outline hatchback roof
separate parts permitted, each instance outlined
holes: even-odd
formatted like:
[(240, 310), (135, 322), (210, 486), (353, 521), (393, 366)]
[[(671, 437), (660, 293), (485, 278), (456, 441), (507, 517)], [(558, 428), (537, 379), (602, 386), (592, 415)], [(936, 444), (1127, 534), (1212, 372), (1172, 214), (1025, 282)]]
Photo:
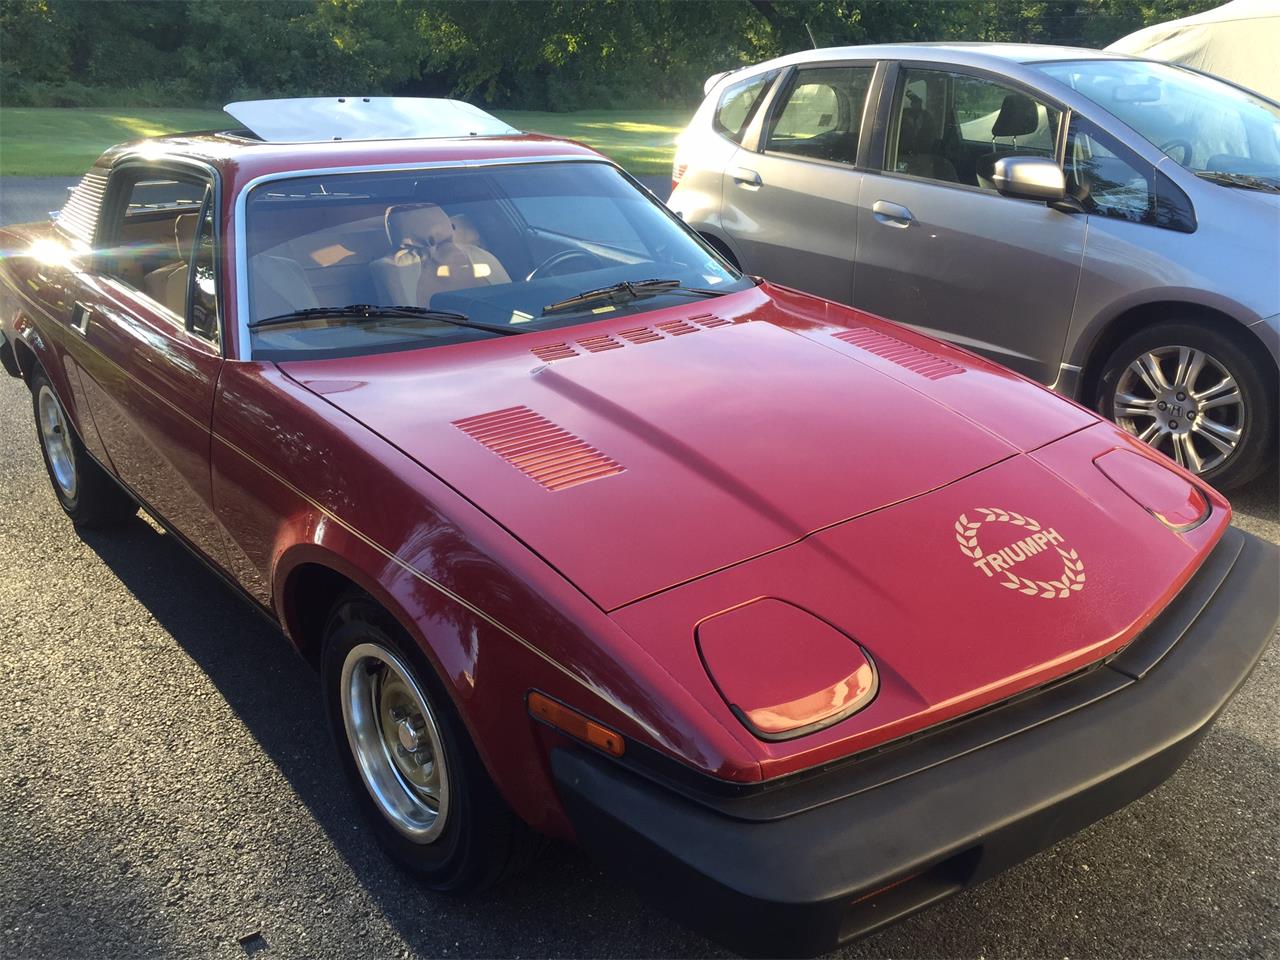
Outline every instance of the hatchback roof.
[(1130, 56), (1089, 48), (1036, 44), (978, 42), (920, 42), (829, 47), (802, 51), (779, 58), (772, 63), (792, 63), (837, 58), (922, 59), (959, 64), (992, 66), (1001, 62), (1032, 63), (1060, 60), (1103, 59), (1135, 59)]

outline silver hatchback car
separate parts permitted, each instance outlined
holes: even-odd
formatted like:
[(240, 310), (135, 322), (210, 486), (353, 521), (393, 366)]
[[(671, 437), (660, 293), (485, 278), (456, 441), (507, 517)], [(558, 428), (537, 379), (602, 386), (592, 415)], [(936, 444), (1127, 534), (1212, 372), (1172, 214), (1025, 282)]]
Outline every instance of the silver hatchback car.
[(1100, 410), (1186, 467), (1221, 487), (1242, 484), (1273, 463), (1277, 426), (1277, 367), (1280, 362), (1280, 106), (1244, 89), (1184, 68), (1088, 50), (1046, 46), (917, 44), (815, 49), (710, 78), (705, 100), (678, 142), (670, 206), (726, 257), (749, 272), (884, 316), (976, 351)]

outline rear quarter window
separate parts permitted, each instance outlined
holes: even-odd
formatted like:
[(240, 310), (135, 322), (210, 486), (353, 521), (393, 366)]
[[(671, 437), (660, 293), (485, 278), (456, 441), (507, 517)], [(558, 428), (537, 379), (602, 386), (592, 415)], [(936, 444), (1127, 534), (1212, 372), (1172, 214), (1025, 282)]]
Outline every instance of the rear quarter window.
[(776, 73), (769, 73), (747, 78), (731, 85), (722, 93), (713, 118), (713, 126), (719, 133), (736, 142), (740, 142), (744, 131)]

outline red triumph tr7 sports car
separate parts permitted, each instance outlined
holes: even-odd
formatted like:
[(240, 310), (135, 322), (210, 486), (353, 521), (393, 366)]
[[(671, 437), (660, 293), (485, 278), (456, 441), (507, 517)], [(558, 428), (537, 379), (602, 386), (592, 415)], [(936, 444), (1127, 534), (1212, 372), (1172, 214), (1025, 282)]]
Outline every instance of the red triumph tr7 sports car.
[(395, 859), (441, 890), (467, 890), (491, 882), (533, 849), (536, 833), (574, 840), (693, 927), (745, 954), (821, 952), (979, 882), (1154, 788), (1177, 768), (1258, 659), (1280, 619), (1277, 550), (1231, 527), (1222, 496), (1111, 424), (1004, 368), (865, 313), (739, 274), (614, 164), (577, 143), (524, 134), (458, 102), (347, 99), (231, 105), (246, 129), (157, 138), (112, 148), (93, 165), (54, 221), (4, 230), (0, 359), (29, 385), (53, 492), (77, 525), (128, 519), (139, 505), (273, 620), (319, 673), (342, 764), (374, 832)]

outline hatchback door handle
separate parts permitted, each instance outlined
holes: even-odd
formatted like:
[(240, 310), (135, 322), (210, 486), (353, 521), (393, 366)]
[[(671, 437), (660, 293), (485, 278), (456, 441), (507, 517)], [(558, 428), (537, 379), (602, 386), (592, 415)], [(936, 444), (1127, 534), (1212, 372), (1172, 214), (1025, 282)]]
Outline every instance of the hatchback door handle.
[(730, 175), (734, 182), (749, 188), (759, 188), (762, 184), (762, 180), (758, 172), (744, 167), (736, 167), (730, 171)]
[(913, 219), (911, 212), (904, 206), (899, 204), (881, 200), (877, 200), (872, 207), (873, 214), (877, 221), (886, 225), (901, 228), (907, 227)]

